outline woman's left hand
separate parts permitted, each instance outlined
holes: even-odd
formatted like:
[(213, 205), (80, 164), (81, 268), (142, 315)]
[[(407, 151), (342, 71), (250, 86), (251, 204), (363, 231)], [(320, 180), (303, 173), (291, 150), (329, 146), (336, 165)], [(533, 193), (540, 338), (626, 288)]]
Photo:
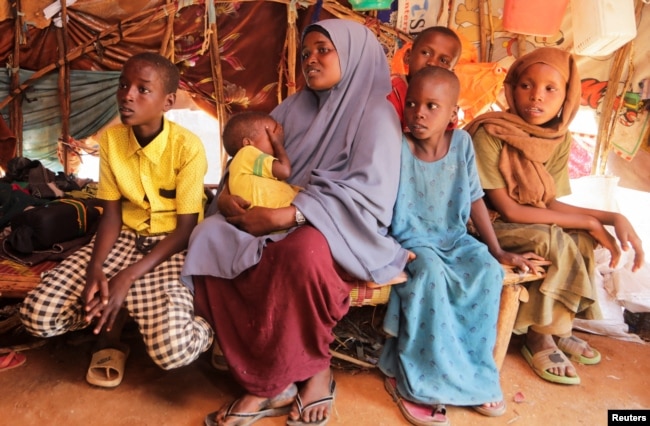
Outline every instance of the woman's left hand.
[(287, 210), (295, 211), (292, 207), (275, 209), (271, 208), (258, 207), (254, 207), (241, 214), (225, 218), (227, 221), (243, 231), (247, 232), (252, 235), (257, 236), (267, 235), (273, 232), (288, 229), (294, 225), (294, 217), (290, 211), (284, 212)]

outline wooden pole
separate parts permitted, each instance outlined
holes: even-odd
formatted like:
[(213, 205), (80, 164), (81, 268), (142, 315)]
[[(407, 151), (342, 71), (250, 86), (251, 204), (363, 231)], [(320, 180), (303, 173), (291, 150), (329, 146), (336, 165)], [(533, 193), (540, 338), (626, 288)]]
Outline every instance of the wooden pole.
[[(296, 91), (296, 76), (297, 54), (297, 29), (296, 25), (297, 11), (294, 4), (287, 5), (288, 17), (288, 23), (285, 47), (285, 51), (287, 56), (287, 96), (293, 95)], [(281, 102), (281, 97), (282, 89), (280, 86), (279, 91), (280, 95), (278, 101)]]
[[(447, 21), (445, 24), (447, 27), (452, 28), (452, 24), (454, 21), (455, 17), (457, 13), (457, 7), (456, 0), (449, 0), (449, 12), (447, 17)], [(441, 6), (441, 10), (442, 8), (444, 6)]]
[[(603, 175), (606, 167), (607, 157), (611, 147), (611, 143), (610, 138), (612, 134), (618, 114), (618, 110), (615, 105), (619, 90), (619, 85), (625, 66), (625, 58), (630, 54), (630, 43), (617, 50), (614, 56), (611, 65), (607, 87), (601, 106), (601, 110), (591, 171), (591, 175)], [(623, 87), (623, 93), (627, 88)]]
[(486, 1), (480, 1), (478, 7), (479, 21), (480, 43), (480, 59), (483, 63), (487, 61), (488, 46), (487, 39), (487, 31), (488, 33), (486, 12), (483, 6)]
[[(154, 12), (148, 11), (144, 11), (132, 16), (117, 24), (108, 27), (93, 38), (77, 45), (67, 53), (65, 60), (71, 61), (89, 52), (105, 47), (117, 44), (130, 34), (139, 30), (143, 27), (156, 20), (175, 12), (175, 4), (170, 4), (160, 8)], [(64, 64), (59, 59), (57, 62), (48, 65), (33, 73), (33, 75), (23, 83), (12, 89), (8, 96), (0, 102), (0, 110), (8, 104), (26, 88), (30, 86), (33, 82)], [(150, 18), (145, 21), (137, 21), (145, 14), (149, 14)]]
[(499, 312), (497, 323), (497, 337), (493, 351), (493, 356), (498, 369), (500, 370), (506, 355), (515, 322), (523, 291), (526, 299), (528, 294), (525, 287), (519, 284), (512, 285), (503, 285), (501, 294)]
[(22, 28), (22, 13), (20, 0), (15, 0), (14, 5), (14, 21), (15, 25), (14, 36), (14, 44), (13, 59), (11, 63), (12, 70), (11, 77), (11, 89), (12, 93), (21, 94), (12, 99), (11, 105), (10, 126), (16, 137), (16, 156), (23, 156), (23, 125), (22, 102), (23, 97), (20, 88), (20, 47), (23, 35)]
[[(218, 37), (218, 31), (216, 19), (216, 12), (213, 1), (209, 1), (205, 3), (208, 9), (210, 48), (210, 56), (214, 90), (215, 94), (216, 112), (220, 130), (219, 134), (221, 135), (227, 118), (226, 105), (223, 89), (223, 80), (220, 57)], [(220, 155), (221, 159), (222, 170), (225, 171), (228, 157), (223, 147), (223, 143), (221, 143)]]
[(526, 39), (527, 41), (526, 35), (521, 34), (517, 34), (517, 44), (518, 58), (521, 57), (526, 54)]
[(58, 84), (59, 90), (59, 99), (61, 115), (61, 134), (60, 139), (63, 143), (63, 148), (61, 152), (60, 160), (63, 164), (65, 174), (68, 174), (69, 169), (68, 162), (68, 151), (66, 147), (70, 137), (70, 111), (71, 107), (70, 92), (70, 66), (67, 60), (67, 5), (65, 0), (61, 0), (61, 16), (62, 26), (56, 31), (59, 53), (59, 63), (63, 64), (59, 68)]
[[(167, 23), (164, 35), (161, 44), (160, 48), (160, 52), (161, 56), (167, 57), (175, 64), (175, 54), (174, 47), (173, 32), (174, 14), (169, 14), (167, 19)], [(167, 7), (173, 4), (174, 0), (167, 0)]]
[[(621, 97), (625, 94), (633, 73), (631, 69), (632, 64), (631, 57), (634, 41), (631, 41), (626, 44), (617, 50), (612, 61), (607, 85), (607, 89), (601, 107), (601, 116), (599, 121), (591, 173), (593, 175), (605, 175), (607, 160), (612, 147), (611, 138), (615, 129), (617, 120), (622, 110), (623, 102), (619, 102), (619, 107), (615, 108), (616, 101), (619, 91), (619, 85), (622, 79), (623, 73), (626, 68), (625, 63), (629, 60), (630, 67), (628, 69), (627, 77), (621, 89)], [(635, 11), (637, 26), (640, 19), (641, 12), (645, 3), (641, 0), (637, 0)]]
[(486, 7), (487, 19), (489, 31), (489, 41), (487, 51), (487, 56), (485, 60), (487, 62), (492, 62), (493, 58), (492, 59), (494, 47), (494, 30), (495, 32), (492, 10), (491, 1), (487, 0), (486, 3)]

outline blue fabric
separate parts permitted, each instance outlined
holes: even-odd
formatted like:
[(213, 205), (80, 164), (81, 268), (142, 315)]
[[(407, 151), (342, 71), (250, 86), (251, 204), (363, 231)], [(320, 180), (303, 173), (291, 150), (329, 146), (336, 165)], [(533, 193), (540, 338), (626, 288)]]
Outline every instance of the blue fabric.
[(413, 156), (405, 139), (402, 144), (400, 185), (392, 223), (392, 233), (403, 247), (414, 252), (418, 257), (407, 265), (408, 281), (393, 287), (383, 325), (389, 335), (378, 365), (386, 375), (396, 378), (398, 391), (405, 399), (424, 404), (445, 404), (471, 406), (503, 400), (498, 372), (492, 353), (496, 338), (496, 326), (504, 268), (489, 254), (486, 246), (467, 233), (466, 225), (471, 211), (471, 203), (483, 195), (476, 169), (471, 138), (462, 130), (454, 130), (449, 150), (445, 157), (435, 162), (424, 162)]

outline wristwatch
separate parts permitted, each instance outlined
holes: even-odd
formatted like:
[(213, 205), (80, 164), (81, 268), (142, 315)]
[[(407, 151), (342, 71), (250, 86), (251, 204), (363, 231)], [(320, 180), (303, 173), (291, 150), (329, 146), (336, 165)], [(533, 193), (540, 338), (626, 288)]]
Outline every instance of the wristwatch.
[(297, 226), (300, 226), (305, 224), (306, 223), (306, 219), (302, 212), (296, 207), (295, 212), (295, 221)]

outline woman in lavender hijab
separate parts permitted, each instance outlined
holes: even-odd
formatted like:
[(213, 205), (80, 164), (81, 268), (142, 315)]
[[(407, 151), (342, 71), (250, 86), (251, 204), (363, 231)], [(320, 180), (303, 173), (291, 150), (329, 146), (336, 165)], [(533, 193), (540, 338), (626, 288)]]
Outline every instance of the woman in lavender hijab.
[[(284, 128), (286, 150), (293, 166), (289, 182), (302, 188), (291, 206), (277, 209), (256, 207), (249, 209), (247, 201), (230, 195), (226, 186), (217, 197), (218, 212), (206, 218), (193, 232), (183, 273), (184, 281), (195, 289), (196, 312), (212, 323), (231, 373), (247, 392), (244, 396), (206, 417), (206, 424), (228, 425), (253, 422), (264, 417), (289, 413), (288, 425), (322, 425), (328, 421), (336, 385), (330, 370), (329, 344), (332, 340), (332, 328), (348, 311), (350, 285), (358, 279), (385, 283), (403, 271), (408, 254), (387, 234), (398, 184), (401, 131), (398, 119), (386, 97), (391, 88), (386, 57), (375, 36), (362, 25), (351, 21), (332, 19), (310, 25), (303, 34), (300, 54), (307, 87), (284, 101), (271, 114)], [(269, 138), (277, 133), (269, 129)]]

